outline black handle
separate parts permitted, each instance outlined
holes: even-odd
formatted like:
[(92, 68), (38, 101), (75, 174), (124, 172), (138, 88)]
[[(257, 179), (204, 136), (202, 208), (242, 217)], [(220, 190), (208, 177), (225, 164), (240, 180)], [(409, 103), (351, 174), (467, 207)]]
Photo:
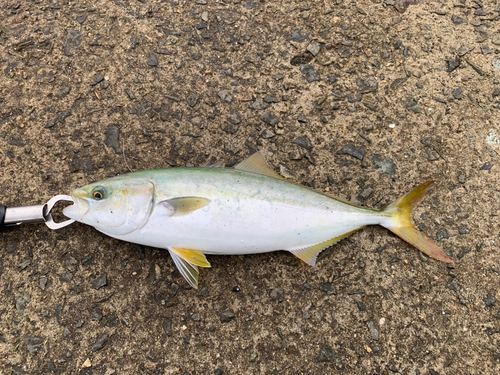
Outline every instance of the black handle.
[(2, 205), (0, 205), (0, 229), (3, 229), (5, 227), (4, 223), (5, 215), (7, 207)]

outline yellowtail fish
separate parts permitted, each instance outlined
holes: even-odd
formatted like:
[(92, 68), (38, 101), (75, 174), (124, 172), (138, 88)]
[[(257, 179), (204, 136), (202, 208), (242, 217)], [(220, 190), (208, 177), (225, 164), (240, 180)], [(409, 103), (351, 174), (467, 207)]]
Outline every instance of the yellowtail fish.
[(435, 182), (428, 181), (380, 211), (359, 206), (345, 200), (289, 182), (271, 169), (259, 151), (232, 168), (175, 168), (135, 172), (111, 178), (76, 189), (71, 194), (75, 204), (64, 208), (64, 216), (94, 227), (102, 233), (121, 240), (168, 250), (180, 272), (193, 287), (198, 287), (198, 267), (211, 267), (204, 254), (222, 255), (263, 253), (279, 250), (286, 250), (314, 267), (318, 255), (321, 251), (367, 225), (380, 225), (388, 229), (429, 256), (446, 263), (453, 263), (444, 251), (417, 229), (411, 220), (411, 209), (420, 203)]

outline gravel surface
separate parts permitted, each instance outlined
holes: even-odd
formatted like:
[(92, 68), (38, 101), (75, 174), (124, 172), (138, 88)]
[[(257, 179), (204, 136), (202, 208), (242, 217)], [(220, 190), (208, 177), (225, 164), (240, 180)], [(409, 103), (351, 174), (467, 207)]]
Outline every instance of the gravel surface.
[(262, 150), (272, 167), (293, 181), (370, 207), (381, 208), (430, 178), (437, 181), (436, 188), (414, 213), (415, 224), (446, 250), (456, 263), (450, 266), (431, 260), (383, 228), (367, 227), (322, 253), (314, 269), (285, 252), (246, 256), (210, 256), (212, 268), (201, 270), (199, 291), (188, 286), (165, 251), (117, 241), (79, 223), (54, 232), (42, 225), (25, 226), (0, 233), (0, 373), (29, 374), (394, 374), (492, 374), (500, 371), (499, 239), (500, 67), (500, 6), (493, 1), (454, 0), (441, 2), (412, 0), (313, 1), (201, 0), (0, 1), (0, 202), (9, 206), (38, 204), (90, 182), (134, 170), (223, 163), (230, 167), (257, 150)]

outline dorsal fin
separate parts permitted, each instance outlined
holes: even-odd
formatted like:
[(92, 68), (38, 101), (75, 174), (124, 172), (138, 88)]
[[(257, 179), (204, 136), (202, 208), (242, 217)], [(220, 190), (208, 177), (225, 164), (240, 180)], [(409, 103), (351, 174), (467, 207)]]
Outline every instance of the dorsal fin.
[(315, 192), (329, 197), (341, 202), (358, 208), (363, 208), (355, 204), (346, 200), (332, 195), (327, 193), (316, 190), (292, 181), (290, 181), (280, 175), (270, 168), (266, 160), (262, 151), (258, 151), (233, 167), (238, 170), (239, 170), (271, 177), (292, 183), (303, 188), (311, 190)]
[(284, 178), (274, 171), (270, 167), (265, 159), (264, 154), (260, 151), (258, 151), (234, 166), (235, 169), (247, 172), (254, 173), (278, 179), (284, 180)]

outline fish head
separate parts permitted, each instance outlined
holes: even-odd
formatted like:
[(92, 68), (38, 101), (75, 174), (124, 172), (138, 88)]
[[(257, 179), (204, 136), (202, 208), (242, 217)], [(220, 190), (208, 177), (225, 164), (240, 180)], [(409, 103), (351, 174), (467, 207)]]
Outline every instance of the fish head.
[(69, 218), (94, 227), (100, 231), (113, 236), (125, 235), (143, 227), (149, 219), (154, 205), (155, 187), (152, 182), (141, 179), (115, 177), (75, 189), (71, 194), (74, 204), (64, 208), (63, 214)]

